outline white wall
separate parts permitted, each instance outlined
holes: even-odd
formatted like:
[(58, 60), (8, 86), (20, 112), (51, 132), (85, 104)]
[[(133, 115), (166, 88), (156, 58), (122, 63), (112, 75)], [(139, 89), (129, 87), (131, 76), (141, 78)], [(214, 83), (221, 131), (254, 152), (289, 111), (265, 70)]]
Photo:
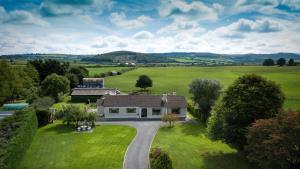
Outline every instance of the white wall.
[[(98, 113), (100, 114), (104, 114), (105, 118), (141, 118), (141, 112), (142, 108), (138, 107), (118, 107), (119, 109), (119, 113), (110, 113), (109, 110), (111, 108), (118, 108), (116, 107), (106, 107), (98, 106)], [(147, 108), (147, 118), (160, 118), (162, 117), (164, 113), (172, 113), (172, 108), (167, 108), (161, 107), (161, 115), (153, 115), (152, 113), (152, 109), (154, 108)], [(186, 115), (187, 109), (185, 108), (180, 108), (180, 114), (177, 116), (183, 118), (187, 116)], [(127, 113), (127, 108), (136, 108), (136, 113)]]

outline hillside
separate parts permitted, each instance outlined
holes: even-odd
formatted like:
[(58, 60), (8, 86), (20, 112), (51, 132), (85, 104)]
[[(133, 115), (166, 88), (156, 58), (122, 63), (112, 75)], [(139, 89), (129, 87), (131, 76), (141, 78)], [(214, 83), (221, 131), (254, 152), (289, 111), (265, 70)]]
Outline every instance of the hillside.
[(8, 55), (4, 55), (0, 56), (0, 58), (17, 59), (25, 60), (40, 59), (54, 59), (68, 61), (74, 61), (72, 60), (103, 64), (122, 63), (130, 62), (137, 63), (145, 63), (143, 64), (152, 63), (169, 63), (186, 64), (209, 65), (228, 65), (251, 64), (261, 64), (264, 59), (270, 58), (276, 60), (282, 57), (287, 60), (292, 58), (300, 62), (300, 54), (290, 53), (259, 54), (225, 54), (209, 53), (187, 52), (181, 52), (159, 53), (142, 53), (130, 51), (116, 51), (107, 53), (94, 55), (80, 55), (58, 54), (26, 54)]

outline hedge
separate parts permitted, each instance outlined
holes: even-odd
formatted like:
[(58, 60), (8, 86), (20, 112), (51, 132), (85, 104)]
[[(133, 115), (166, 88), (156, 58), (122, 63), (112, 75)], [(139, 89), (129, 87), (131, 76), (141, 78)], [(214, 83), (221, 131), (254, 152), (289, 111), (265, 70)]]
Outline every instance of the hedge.
[(28, 108), (23, 110), (18, 111), (11, 116), (4, 118), (0, 123), (0, 169), (13, 169), (17, 168), (25, 153), (28, 148), (29, 147), (36, 132), (38, 124), (35, 112), (32, 108)]

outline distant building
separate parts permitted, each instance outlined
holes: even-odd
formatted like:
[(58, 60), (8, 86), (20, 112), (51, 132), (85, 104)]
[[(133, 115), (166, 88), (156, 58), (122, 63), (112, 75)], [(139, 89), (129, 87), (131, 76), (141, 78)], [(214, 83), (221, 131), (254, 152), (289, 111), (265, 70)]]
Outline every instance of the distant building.
[(71, 96), (71, 100), (74, 102), (86, 102), (90, 101), (91, 102), (95, 102), (103, 96), (106, 95), (116, 95), (121, 93), (116, 89), (100, 88), (74, 88), (72, 91)]
[(106, 95), (97, 101), (97, 110), (100, 116), (102, 116), (106, 119), (161, 119), (165, 113), (175, 113), (181, 120), (185, 119), (187, 110), (187, 103), (185, 97), (182, 96), (168, 95), (112, 95)]
[(104, 88), (104, 78), (83, 78), (83, 84), (80, 86), (78, 87), (85, 88)]

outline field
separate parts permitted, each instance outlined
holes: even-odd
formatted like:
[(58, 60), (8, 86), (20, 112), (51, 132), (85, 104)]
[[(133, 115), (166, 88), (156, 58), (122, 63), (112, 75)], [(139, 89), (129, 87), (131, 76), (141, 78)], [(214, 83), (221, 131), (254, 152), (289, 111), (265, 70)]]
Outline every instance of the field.
[(99, 67), (87, 68), (89, 72), (89, 76), (92, 76), (97, 74), (106, 73), (104, 72), (118, 71), (122, 69), (126, 69), (126, 67), (112, 67), (114, 66), (110, 67), (109, 66), (105, 67)]
[(139, 75), (146, 74), (153, 80), (153, 84), (152, 93), (156, 94), (160, 94), (165, 93), (176, 91), (178, 95), (183, 95), (189, 98), (191, 96), (188, 92), (188, 86), (194, 78), (198, 78), (215, 79), (220, 81), (224, 89), (230, 85), (235, 79), (244, 74), (250, 73), (254, 73), (262, 76), (274, 81), (280, 85), (286, 96), (285, 108), (300, 109), (300, 67), (282, 67), (244, 66), (226, 66), (222, 67), (161, 67), (139, 68), (135, 70), (127, 72), (119, 76), (107, 77), (105, 80), (106, 87), (110, 87), (117, 88), (124, 92), (130, 92), (138, 89), (134, 86)]
[(245, 157), (237, 152), (236, 150), (231, 148), (227, 145), (220, 142), (214, 142), (207, 138), (205, 134), (205, 127), (199, 123), (195, 122), (195, 123), (176, 124), (174, 128), (163, 127), (159, 129), (157, 134), (151, 147), (159, 147), (169, 152), (170, 156), (172, 160), (174, 169), (220, 169), (218, 168), (227, 169), (255, 169), (255, 167), (250, 165)]
[(58, 122), (57, 123), (49, 125), (39, 129), (29, 149), (26, 153), (19, 168), (22, 169), (91, 169), (99, 168), (112, 169), (118, 169), (122, 168), (124, 155), (127, 148), (134, 136), (136, 132), (134, 128), (123, 126), (114, 126), (110, 125), (98, 126), (94, 128), (92, 133), (75, 133), (73, 127), (67, 127)]

